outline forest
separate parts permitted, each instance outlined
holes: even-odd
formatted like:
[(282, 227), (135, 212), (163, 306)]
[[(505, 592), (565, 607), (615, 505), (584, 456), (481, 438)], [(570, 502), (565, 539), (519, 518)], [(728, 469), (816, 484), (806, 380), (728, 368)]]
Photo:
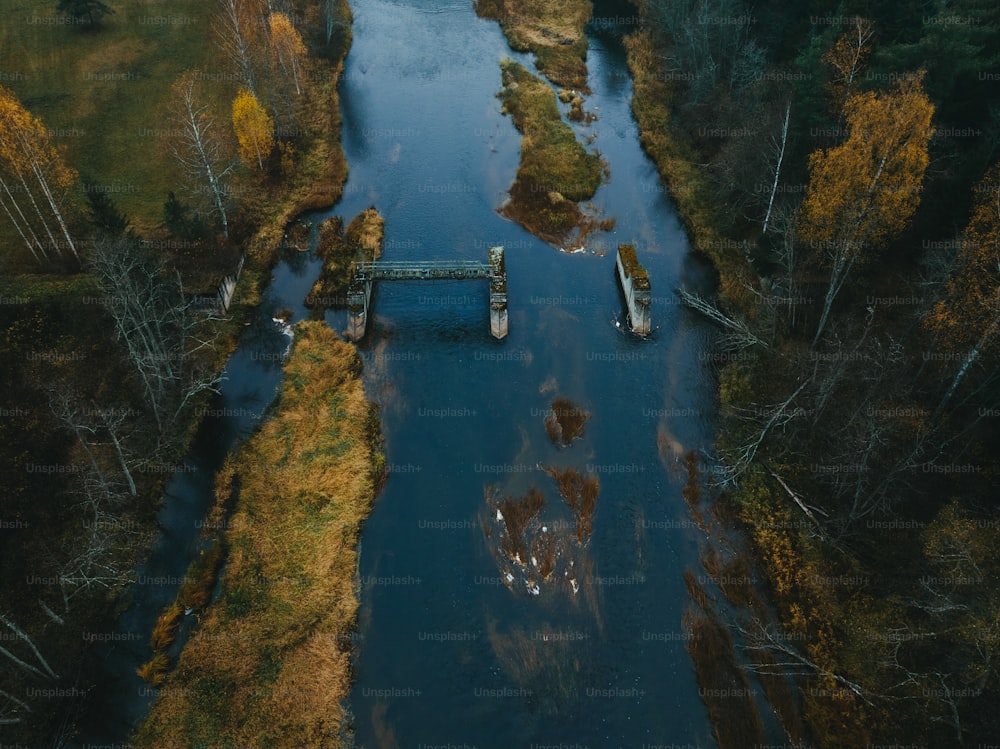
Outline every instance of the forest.
[[(860, 1), (637, 0), (634, 5), (596, 2), (595, 15), (635, 16), (625, 40), (633, 82), (633, 110), (643, 146), (657, 167), (696, 252), (710, 259), (719, 277), (715, 296), (677, 289), (686, 306), (717, 324), (719, 426), (715, 454), (689, 464), (719, 490), (718, 512), (744, 531), (769, 604), (749, 606), (746, 591), (724, 588), (739, 659), (747, 670), (795, 684), (795, 710), (776, 709), (792, 742), (817, 747), (982, 746), (999, 737), (1000, 509), (997, 498), (1000, 440), (1000, 8), (988, 0)], [(0, 48), (0, 423), (0, 570), (0, 720), (7, 743), (59, 744), (87, 709), (87, 670), (93, 642), (124, 604), (118, 597), (155, 532), (158, 502), (219, 383), (220, 371), (280, 249), (303, 241), (294, 217), (338, 202), (346, 176), (336, 87), (350, 40), (351, 12), (345, 0), (179, 0), (157, 16), (139, 1), (65, 0), (19, 7)], [(577, 7), (562, 41), (539, 56), (541, 70), (574, 86), (585, 73)], [(517, 17), (560, 18), (561, 2), (519, 3)], [(232, 304), (223, 315), (216, 296), (220, 279), (242, 268)], [(486, 3), (481, 15), (502, 18), (509, 38), (520, 34), (505, 3)], [(66, 696), (54, 721), (47, 696)]]
[(994, 706), (1000, 696), (996, 658), (1000, 644), (1000, 507), (997, 503), (1000, 328), (1000, 168), (995, 164), (1000, 134), (1000, 11), (990, 2), (749, 4), (737, 0), (645, 1), (640, 6), (644, 29), (626, 39), (635, 85), (633, 107), (644, 146), (669, 186), (694, 248), (711, 259), (719, 274), (718, 294), (711, 300), (679, 288), (683, 301), (718, 324), (720, 425), (711, 478), (721, 492), (722, 506), (748, 534), (778, 620), (745, 608), (732, 621), (748, 670), (795, 679), (804, 726), (785, 721), (790, 739), (827, 748), (877, 745), (982, 746), (1000, 735)]
[[(0, 640), (0, 719), (6, 744), (62, 745), (87, 709), (94, 643), (105, 639), (110, 622), (127, 603), (120, 596), (157, 530), (155, 517), (166, 481), (185, 466), (180, 462), (219, 385), (223, 365), (259, 296), (260, 285), (281, 248), (302, 241), (290, 222), (304, 210), (335, 204), (346, 178), (336, 88), (350, 39), (350, 10), (345, 2), (259, 2), (252, 0), (172, 3), (169, 12), (143, 2), (61, 1), (22, 7), (4, 22), (5, 41), (0, 57), (0, 313), (3, 393), (0, 397), (0, 473), (4, 478), (0, 522)], [(228, 309), (219, 308), (218, 283), (242, 270)]]

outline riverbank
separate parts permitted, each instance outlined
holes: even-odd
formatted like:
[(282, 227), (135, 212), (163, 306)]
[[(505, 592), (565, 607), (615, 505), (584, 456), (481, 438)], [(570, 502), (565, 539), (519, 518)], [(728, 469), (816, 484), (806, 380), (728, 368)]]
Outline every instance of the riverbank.
[(319, 225), (316, 254), (323, 262), (323, 267), (305, 303), (314, 315), (322, 317), (323, 310), (346, 307), (348, 303), (348, 292), (351, 281), (350, 267), (352, 262), (377, 260), (381, 257), (384, 232), (384, 221), (375, 207), (370, 207), (353, 218), (345, 231), (340, 216), (329, 217)]
[(350, 7), (347, 0), (337, 0), (337, 15), (340, 19), (338, 33), (325, 61), (313, 60), (320, 69), (315, 72), (316, 91), (305, 102), (308, 108), (301, 118), (308, 126), (309, 138), (305, 141), (306, 147), (301, 153), (294, 153), (294, 167), (284, 171), (286, 181), (277, 195), (249, 191), (245, 212), (261, 217), (260, 227), (247, 244), (248, 255), (258, 266), (269, 268), (277, 262), (279, 251), (292, 245), (287, 236), (299, 216), (305, 213), (330, 208), (339, 202), (348, 176), (348, 167), (341, 142), (342, 117), (338, 86), (352, 40)]
[(532, 52), (536, 57), (536, 67), (544, 76), (557, 85), (588, 93), (586, 59), (588, 43), (584, 30), (592, 15), (592, 3), (588, 0), (561, 0), (557, 2), (534, 3), (529, 0), (475, 0), (476, 15), (498, 21), (512, 50)]
[[(717, 299), (699, 308), (726, 330), (717, 353), (721, 426), (716, 441), (722, 495), (718, 505), (747, 538), (778, 621), (771, 624), (762, 607), (730, 599), (736, 647), (750, 654), (748, 667), (772, 680), (762, 680), (791, 740), (823, 747), (864, 747), (876, 744), (943, 745), (996, 735), (995, 721), (982, 713), (999, 687), (978, 665), (995, 656), (995, 644), (986, 644), (978, 623), (997, 616), (996, 587), (983, 569), (996, 569), (997, 522), (987, 475), (995, 471), (995, 428), (982, 421), (993, 402), (967, 384), (967, 402), (943, 409), (958, 364), (936, 371), (927, 361), (950, 361), (945, 343), (925, 332), (942, 313), (961, 319), (966, 299), (950, 299), (940, 290), (956, 279), (945, 266), (930, 284), (922, 262), (951, 263), (982, 236), (980, 226), (937, 243), (923, 240), (923, 253), (913, 253), (914, 239), (942, 229), (928, 183), (946, 193), (941, 175), (913, 174), (915, 190), (926, 193), (909, 231), (870, 248), (882, 256), (844, 286), (825, 335), (815, 326), (830, 278), (829, 260), (794, 232), (800, 203), (824, 149), (852, 149), (851, 128), (835, 127), (843, 101), (827, 102), (818, 94), (841, 30), (832, 30), (814, 52), (764, 65), (742, 95), (722, 84), (710, 93), (685, 84), (700, 78), (689, 70), (663, 70), (670, 33), (637, 32), (625, 40), (634, 84), (633, 109), (644, 149), (654, 161), (697, 250), (710, 257), (720, 277)], [(863, 97), (903, 112), (902, 99), (885, 71), (888, 52), (866, 74)], [(958, 97), (927, 82), (936, 118)], [(995, 190), (995, 176), (971, 187), (974, 203)], [(649, 11), (645, 21), (663, 32), (672, 22)], [(888, 294), (899, 288), (921, 290), (903, 301)], [(775, 146), (764, 158), (753, 159), (768, 137)], [(794, 701), (775, 688), (786, 682), (795, 686)], [(800, 702), (804, 728), (786, 704)], [(920, 73), (913, 101), (924, 101)], [(797, 30), (784, 45), (800, 50)], [(965, 226), (965, 214), (955, 213), (950, 225)], [(853, 178), (852, 168), (842, 164), (838, 177)], [(770, 84), (809, 80), (808, 86)], [(840, 145), (819, 137), (834, 132)], [(943, 553), (961, 545), (961, 555)]]
[(648, 31), (639, 31), (624, 38), (627, 60), (633, 83), (632, 111), (638, 127), (640, 141), (669, 191), (693, 248), (709, 257), (720, 275), (719, 297), (725, 300), (744, 297), (745, 293), (738, 280), (746, 271), (743, 257), (732, 250), (740, 244), (724, 237), (718, 228), (721, 224), (718, 214), (721, 210), (698, 154), (675, 124), (672, 106), (676, 99), (677, 83), (669, 76), (663, 75), (652, 34)]
[[(719, 202), (696, 153), (675, 121), (671, 109), (677, 85), (660, 71), (653, 37), (647, 30), (627, 36), (625, 42), (634, 85), (633, 108), (643, 147), (650, 156), (669, 191), (694, 248), (710, 258), (719, 275), (718, 298), (722, 307), (747, 316), (755, 313), (743, 280), (755, 276), (744, 256), (736, 250), (745, 245), (720, 231)], [(809, 580), (823, 579), (821, 554), (815, 542), (807, 541), (809, 563), (801, 548), (808, 529), (799, 517), (772, 496), (769, 483), (754, 475), (753, 480), (728, 489), (719, 501), (736, 509), (734, 521), (749, 537), (756, 563), (761, 565), (772, 599), (778, 606), (780, 623), (789, 642), (811, 643), (807, 648), (823, 678), (820, 682), (826, 693), (836, 696), (834, 709), (840, 711), (845, 735), (858, 731), (845, 725), (864, 721), (865, 715), (846, 690), (838, 689), (830, 676), (837, 671), (834, 639), (829, 587), (808, 584)], [(757, 401), (756, 390), (748, 384), (766, 378), (766, 368), (760, 357), (745, 354), (725, 363), (720, 374), (720, 411), (732, 413)], [(830, 700), (812, 698), (803, 702), (803, 717), (814, 731), (830, 720)], [(787, 719), (786, 730), (800, 738), (801, 728), (783, 700), (776, 700), (781, 718)], [(715, 622), (715, 639), (728, 641), (732, 637)], [(729, 735), (726, 746), (739, 746), (744, 738)], [(759, 622), (759, 606), (745, 608)], [(733, 440), (722, 432), (717, 439), (725, 445)], [(717, 729), (722, 714), (713, 706)], [(810, 624), (804, 620), (804, 612), (809, 611)], [(775, 668), (768, 666), (763, 673), (772, 673)], [(704, 615), (713, 620), (709, 610)]]
[(270, 419), (229, 460), (217, 479), (216, 492), (221, 504), (235, 496), (234, 510), (224, 523), (228, 558), (218, 599), (201, 616), (200, 625), (182, 652), (177, 668), (167, 676), (151, 712), (133, 739), (134, 745), (152, 747), (193, 743), (284, 746), (337, 745), (345, 721), (344, 704), (350, 681), (350, 642), (358, 604), (355, 586), (359, 530), (373, 503), (379, 470), (378, 420), (365, 398), (360, 378), (361, 361), (354, 347), (340, 340), (322, 321), (307, 321), (297, 324), (279, 400)]
[[(55, 744), (91, 727), (109, 681), (104, 643), (152, 639), (157, 646), (169, 641), (179, 617), (165, 616), (158, 631), (117, 632), (122, 615), (143, 608), (147, 587), (129, 582), (157, 553), (157, 518), (168, 482), (191, 469), (185, 460), (216, 398), (211, 388), (192, 394), (173, 418), (166, 437), (155, 428), (135, 372), (110, 334), (109, 297), (92, 274), (62, 275), (59, 268), (34, 269), (11, 253), (2, 258), (11, 274), (3, 286), (3, 324), (11, 331), (3, 350), (11, 363), (4, 380), (18, 384), (0, 401), (6, 445), (0, 464), (15, 477), (4, 514), (3, 553), (5, 615), (32, 639), (14, 645), (13, 652), (37, 647), (58, 677), (43, 676), (3, 658), (0, 671), (12, 695), (6, 738), (27, 745)], [(242, 250), (247, 257), (225, 318), (201, 321), (184, 357), (207, 375), (221, 374), (254, 313), (285, 241), (286, 228), (300, 213), (333, 205), (340, 197), (348, 171), (340, 143), (340, 109), (337, 87), (350, 41), (350, 6), (343, 0), (329, 7), (338, 20), (330, 38), (308, 35), (308, 89), (295, 105), (299, 126), (279, 147), (282, 164), (259, 176), (241, 172), (232, 185), (228, 239), (191, 211), (186, 180), (168, 146), (178, 131), (171, 108), (174, 79), (193, 70), (199, 101), (217, 115), (214, 133), (228, 126), (234, 77), (226, 71), (230, 63), (212, 40), (216, 6), (183, 2), (168, 17), (148, 16), (136, 23), (136, 8), (121, 8), (97, 31), (49, 23), (13, 28), (11, 50), (23, 50), (12, 85), (42, 120), (70, 166), (96, 179), (85, 192), (110, 198), (108, 213), (118, 213), (167, 279), (178, 278), (186, 296), (188, 316), (216, 311), (215, 288), (223, 274), (232, 272)], [(72, 229), (86, 258), (101, 235), (82, 210), (74, 209)], [(164, 199), (176, 189), (187, 218), (164, 227)], [(36, 704), (40, 686), (58, 685), (63, 699)], [(130, 704), (108, 721), (109, 726), (135, 706)], [(108, 72), (112, 56), (123, 68)], [(161, 656), (152, 678), (166, 666)], [(306, 9), (315, 20), (321, 9)]]

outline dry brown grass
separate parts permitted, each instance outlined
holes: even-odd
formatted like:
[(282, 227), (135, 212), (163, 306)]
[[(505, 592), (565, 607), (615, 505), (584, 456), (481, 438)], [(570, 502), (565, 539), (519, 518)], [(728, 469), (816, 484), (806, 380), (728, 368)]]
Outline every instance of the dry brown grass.
[(323, 267), (319, 276), (306, 300), (306, 304), (318, 315), (325, 309), (345, 307), (351, 279), (350, 264), (356, 261), (369, 261), (381, 257), (384, 234), (384, 219), (374, 207), (369, 207), (353, 218), (345, 231), (341, 217), (330, 217), (320, 224), (316, 255), (323, 259)]
[(349, 224), (346, 233), (346, 239), (350, 245), (359, 249), (362, 259), (377, 259), (381, 257), (384, 234), (384, 220), (375, 207), (373, 206), (359, 213)]
[(583, 436), (586, 421), (590, 418), (590, 414), (576, 406), (570, 399), (562, 397), (556, 397), (551, 404), (551, 413), (545, 420), (546, 431), (552, 442), (558, 446), (563, 447), (567, 446), (577, 439)]
[(549, 85), (515, 62), (506, 60), (501, 63), (503, 87), (500, 93), (504, 112), (511, 115), (514, 125), (523, 136), (521, 140), (521, 158), (515, 182), (510, 189), (510, 199), (501, 210), (502, 214), (523, 225), (528, 231), (553, 244), (561, 244), (573, 229), (580, 229), (587, 218), (576, 203), (591, 199), (600, 184), (604, 170), (599, 156), (588, 152), (577, 139), (573, 131), (562, 119), (555, 94)]
[(162, 685), (165, 679), (167, 671), (169, 667), (169, 657), (164, 653), (160, 652), (155, 654), (152, 658), (136, 670), (137, 675), (150, 685), (158, 687)]
[(225, 559), (225, 545), (220, 541), (216, 541), (207, 551), (203, 551), (190, 565), (184, 582), (177, 596), (177, 600), (180, 607), (186, 609), (200, 609), (207, 605), (216, 582), (219, 571)]
[(538, 489), (532, 487), (524, 497), (517, 498), (511, 497), (504, 497), (497, 506), (502, 515), (506, 532), (502, 538), (501, 545), (504, 552), (511, 561), (518, 561), (522, 564), (526, 564), (528, 560), (524, 538), (524, 532), (531, 520), (538, 516), (544, 504), (544, 497)]
[(374, 456), (370, 410), (359, 379), (360, 363), (356, 351), (318, 321), (298, 324), (295, 345), (287, 363), (279, 404), (272, 418), (230, 459), (231, 471), (224, 471), (216, 492), (229, 496), (233, 474), (239, 478), (239, 494), (226, 539), (230, 552), (221, 598), (205, 612), (201, 627), (188, 643), (163, 692), (134, 739), (137, 746), (167, 746), (200, 743), (251, 746), (336, 746), (344, 715), (342, 703), (350, 684), (348, 644), (358, 605), (354, 585), (360, 524), (369, 512), (374, 494)]
[(166, 649), (174, 640), (183, 611), (179, 603), (173, 603), (161, 614), (153, 628), (150, 639), (154, 652)]
[[(136, 672), (152, 684), (157, 685), (163, 680), (166, 670), (169, 666), (169, 658), (166, 652), (175, 640), (177, 629), (186, 609), (199, 610), (208, 604), (217, 580), (217, 576), (225, 558), (225, 545), (221, 539), (217, 539), (207, 551), (203, 551), (191, 563), (174, 601), (164, 609), (153, 628), (150, 639), (153, 658)], [(222, 497), (217, 497), (216, 504), (209, 516), (214, 516), (218, 508), (226, 505)]]
[(560, 494), (574, 512), (576, 523), (576, 533), (577, 541), (582, 545), (586, 543), (592, 531), (593, 516), (600, 487), (598, 476), (592, 475), (584, 476), (574, 469), (561, 470), (550, 466), (546, 471), (556, 480)]
[(592, 3), (588, 0), (477, 0), (475, 6), (478, 16), (499, 21), (512, 50), (533, 52), (536, 56), (536, 65), (539, 71), (555, 84), (573, 88), (588, 94), (586, 59), (588, 45), (584, 29), (592, 14)]

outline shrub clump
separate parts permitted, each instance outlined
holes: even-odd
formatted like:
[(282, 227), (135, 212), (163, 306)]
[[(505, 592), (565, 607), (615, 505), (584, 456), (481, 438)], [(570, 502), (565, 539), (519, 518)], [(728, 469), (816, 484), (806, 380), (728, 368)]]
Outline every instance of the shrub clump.
[(545, 429), (552, 442), (558, 446), (565, 447), (584, 435), (585, 422), (590, 418), (590, 414), (576, 406), (570, 399), (562, 397), (556, 397), (551, 404), (551, 413), (545, 418)]
[(325, 219), (320, 225), (316, 253), (323, 261), (323, 268), (306, 301), (306, 305), (319, 317), (325, 309), (346, 307), (351, 278), (351, 263), (358, 261), (369, 261), (378, 259), (381, 255), (384, 235), (384, 219), (374, 207), (369, 207), (353, 218), (345, 232), (342, 219), (336, 216)]

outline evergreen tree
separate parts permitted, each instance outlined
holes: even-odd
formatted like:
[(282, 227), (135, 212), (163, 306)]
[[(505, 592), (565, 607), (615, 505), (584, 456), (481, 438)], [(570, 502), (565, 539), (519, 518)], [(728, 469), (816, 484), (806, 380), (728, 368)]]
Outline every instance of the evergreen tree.
[(98, 26), (103, 16), (115, 14), (115, 10), (99, 0), (59, 0), (57, 7), (59, 11), (79, 20), (86, 19), (89, 25)]
[(128, 230), (129, 220), (124, 214), (120, 212), (111, 197), (105, 192), (89, 177), (84, 177), (83, 180), (88, 203), (88, 220), (101, 232), (113, 236), (124, 234)]

